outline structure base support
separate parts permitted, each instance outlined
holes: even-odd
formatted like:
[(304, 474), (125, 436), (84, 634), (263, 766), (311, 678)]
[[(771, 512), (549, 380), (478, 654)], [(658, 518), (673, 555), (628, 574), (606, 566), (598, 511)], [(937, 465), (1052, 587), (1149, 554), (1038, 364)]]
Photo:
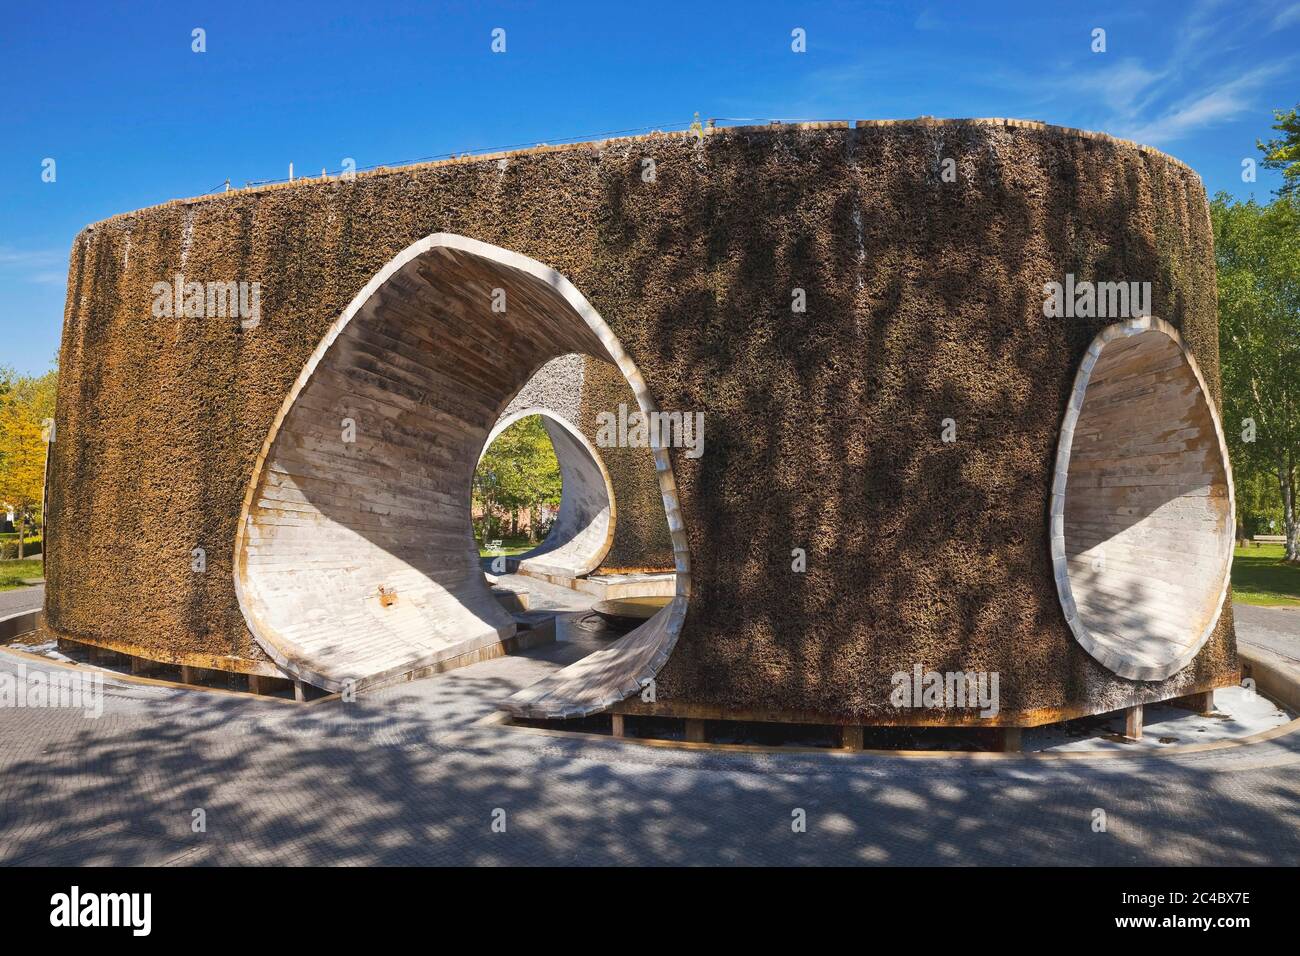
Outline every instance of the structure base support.
[(1141, 739), (1143, 728), (1143, 705), (1137, 704), (1125, 709), (1125, 736), (1130, 739), (1137, 740)]
[(1169, 703), (1173, 706), (1189, 710), (1201, 715), (1208, 715), (1214, 711), (1214, 697), (1213, 690), (1194, 693), (1173, 699)]

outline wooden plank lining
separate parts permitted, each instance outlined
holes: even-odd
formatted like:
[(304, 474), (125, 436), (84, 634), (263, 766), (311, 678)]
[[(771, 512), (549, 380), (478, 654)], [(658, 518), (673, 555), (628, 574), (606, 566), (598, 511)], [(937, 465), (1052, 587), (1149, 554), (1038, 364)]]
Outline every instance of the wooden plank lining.
[[(557, 272), (523, 257), (457, 236), (437, 235), (415, 244), (381, 270), (327, 333), (290, 392), (263, 446), (246, 495), (236, 541), (235, 586), (251, 632), (273, 660), (293, 676), (332, 690), (381, 681), (475, 655), (510, 638), (516, 627), (484, 582), (470, 528), (470, 481), (490, 428), (533, 372), (558, 354), (585, 353), (618, 364), (644, 412), (655, 411), (639, 372), (595, 311)], [(568, 700), (563, 709), (603, 706), (663, 665), (680, 629), (690, 575), (677, 575), (683, 610), (638, 637), (635, 654), (605, 655), (586, 668), (584, 685), (570, 674), (547, 694)], [(543, 558), (578, 565), (607, 551), (613, 528), (601, 522), (600, 494), (609, 486), (602, 468), (591, 481), (592, 507), (578, 517), (571, 554), (557, 547)], [(655, 455), (679, 569), (689, 568), (668, 456)], [(495, 290), (503, 292), (507, 311), (492, 311)], [(344, 439), (342, 418), (353, 418), (356, 435)]]
[(1062, 429), (1051, 499), (1051, 549), (1060, 600), (1073, 633), (1091, 655), (1120, 676), (1136, 680), (1162, 680), (1186, 666), (1212, 633), (1227, 594), (1235, 520), (1231, 476), (1222, 429), (1199, 370), (1173, 327), (1152, 317), (1106, 327), (1094, 342), (1080, 370)]

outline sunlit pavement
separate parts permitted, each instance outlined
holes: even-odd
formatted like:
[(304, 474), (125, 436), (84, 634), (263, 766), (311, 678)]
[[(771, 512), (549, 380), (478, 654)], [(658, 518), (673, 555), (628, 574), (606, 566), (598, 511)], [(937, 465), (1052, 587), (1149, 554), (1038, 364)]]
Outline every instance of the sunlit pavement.
[(43, 606), (45, 585), (36, 585), (0, 591), (0, 618), (13, 614), (39, 609)]
[(1233, 610), (1239, 644), (1248, 647), (1258, 647), (1300, 663), (1300, 607), (1288, 607), (1254, 606), (1235, 604)]
[[(349, 705), (330, 701), (309, 706), (109, 680), (101, 718), (90, 719), (71, 709), (0, 709), (0, 861), (10, 864), (852, 864), (1290, 864), (1300, 857), (1300, 732), (1245, 746), (1178, 755), (1139, 755), (1083, 760), (702, 752), (541, 735), (479, 722), (502, 697), (590, 650), (583, 643), (560, 644), (370, 694)], [(16, 671), (21, 659), (0, 651), (0, 670)], [(798, 809), (806, 812), (806, 833), (791, 827)], [(1252, 624), (1239, 618), (1243, 642)]]

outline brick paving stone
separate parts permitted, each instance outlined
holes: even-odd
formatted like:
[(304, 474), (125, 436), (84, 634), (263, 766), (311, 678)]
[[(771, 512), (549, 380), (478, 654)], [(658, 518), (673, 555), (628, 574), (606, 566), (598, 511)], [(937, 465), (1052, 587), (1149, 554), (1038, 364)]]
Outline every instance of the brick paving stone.
[[(330, 702), (308, 706), (109, 680), (98, 720), (67, 709), (0, 709), (0, 863), (22, 865), (81, 864), (757, 864), (1291, 864), (1300, 858), (1300, 732), (1252, 745), (1192, 754), (1077, 760), (912, 759), (865, 754), (742, 753), (655, 748), (529, 733), (479, 721), (494, 711), (494, 702), (588, 652), (601, 638), (576, 634), (578, 639), (360, 696), (354, 704)], [(807, 833), (792, 832), (792, 810), (807, 812)], [(1095, 808), (1107, 811), (1107, 833), (1092, 832)], [(494, 834), (491, 824), (495, 810), (505, 810), (506, 832)], [(15, 671), (20, 659), (0, 651), (0, 670)], [(206, 814), (206, 832), (192, 830), (195, 809)]]

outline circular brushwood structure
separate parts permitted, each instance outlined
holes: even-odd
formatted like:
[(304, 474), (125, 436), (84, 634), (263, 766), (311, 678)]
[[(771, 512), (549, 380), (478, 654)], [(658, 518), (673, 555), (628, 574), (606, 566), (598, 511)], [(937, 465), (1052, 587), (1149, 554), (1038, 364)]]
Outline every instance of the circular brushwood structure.
[[(1012, 120), (917, 121), (718, 129), (531, 150), (197, 197), (127, 214), (87, 228), (72, 248), (57, 417), (49, 474), (46, 622), (54, 635), (159, 661), (308, 680), (327, 688), (386, 681), (508, 650), (515, 626), (484, 585), (470, 528), (470, 476), (495, 427), (520, 411), (542, 410), (564, 463), (569, 522), (528, 561), (577, 578), (632, 569), (676, 572), (669, 606), (620, 640), (503, 702), (516, 715), (563, 718), (601, 711), (831, 723), (1026, 726), (1204, 691), (1239, 679), (1226, 581), (1233, 523), (1231, 481), (1219, 427), (1218, 325), (1212, 238), (1204, 189), (1193, 171), (1157, 151), (1101, 135)], [(1047, 287), (1076, 282), (1145, 285), (1141, 315), (1085, 308), (1064, 319), (1044, 306)], [(703, 438), (651, 447), (601, 434), (602, 423), (630, 412), (699, 420)], [(959, 699), (897, 701), (899, 683), (929, 675), (998, 676), (996, 707)]]

